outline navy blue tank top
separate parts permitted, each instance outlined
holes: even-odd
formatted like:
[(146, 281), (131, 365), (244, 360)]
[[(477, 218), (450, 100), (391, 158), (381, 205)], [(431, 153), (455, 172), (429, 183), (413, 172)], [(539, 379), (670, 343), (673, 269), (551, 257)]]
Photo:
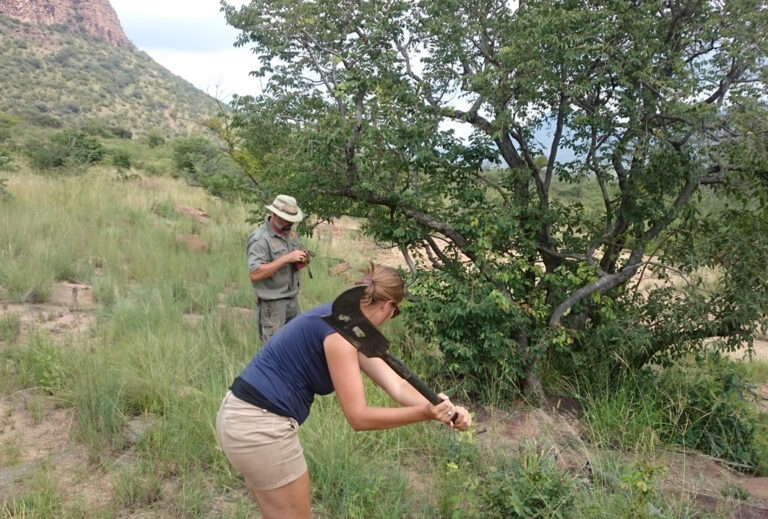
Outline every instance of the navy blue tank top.
[(302, 423), (306, 420), (315, 395), (325, 395), (334, 391), (325, 356), (323, 344), (324, 339), (335, 331), (320, 317), (331, 314), (331, 302), (301, 313), (280, 329), (252, 359), (238, 377), (251, 386), (272, 405), (270, 410), (275, 410)]

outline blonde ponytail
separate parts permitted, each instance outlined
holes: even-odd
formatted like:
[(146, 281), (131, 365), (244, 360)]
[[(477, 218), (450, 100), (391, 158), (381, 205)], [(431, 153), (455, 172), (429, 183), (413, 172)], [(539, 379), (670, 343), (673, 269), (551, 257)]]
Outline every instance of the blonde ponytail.
[(382, 265), (374, 265), (372, 261), (368, 268), (362, 269), (363, 277), (356, 285), (368, 285), (361, 299), (361, 304), (369, 304), (380, 301), (385, 301), (389, 300), (398, 304), (404, 299), (404, 283), (399, 273), (394, 268)]

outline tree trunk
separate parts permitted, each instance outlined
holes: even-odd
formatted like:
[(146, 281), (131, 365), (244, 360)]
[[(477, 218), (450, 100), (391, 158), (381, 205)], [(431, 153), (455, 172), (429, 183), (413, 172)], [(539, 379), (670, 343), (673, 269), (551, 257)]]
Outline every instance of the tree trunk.
[(545, 402), (545, 394), (540, 380), (537, 373), (538, 361), (530, 354), (530, 342), (526, 330), (520, 329), (515, 334), (515, 339), (523, 360), (523, 369), (522, 390), (524, 397), (530, 401), (533, 405), (538, 405)]
[(528, 401), (534, 406), (538, 406), (546, 401), (546, 396), (539, 378), (537, 374), (533, 372), (527, 372), (523, 384), (523, 394)]

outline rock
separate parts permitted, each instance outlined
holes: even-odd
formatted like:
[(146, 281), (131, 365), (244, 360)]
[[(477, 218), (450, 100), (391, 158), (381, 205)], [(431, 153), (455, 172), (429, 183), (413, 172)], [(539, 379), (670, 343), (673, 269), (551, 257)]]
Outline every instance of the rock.
[(176, 242), (182, 245), (191, 252), (203, 253), (207, 251), (208, 247), (207, 243), (202, 240), (199, 236), (195, 234), (190, 234), (180, 233), (176, 235)]
[(58, 25), (67, 27), (72, 32), (84, 32), (113, 46), (133, 48), (133, 44), (126, 36), (120, 24), (117, 14), (108, 0), (90, 0), (86, 2), (77, 0), (2, 0), (0, 4), (0, 13), (20, 21), (35, 25)]
[(180, 204), (175, 207), (176, 211), (183, 215), (196, 220), (202, 223), (207, 223), (210, 219), (210, 215), (203, 209), (198, 208), (194, 208), (184, 205)]

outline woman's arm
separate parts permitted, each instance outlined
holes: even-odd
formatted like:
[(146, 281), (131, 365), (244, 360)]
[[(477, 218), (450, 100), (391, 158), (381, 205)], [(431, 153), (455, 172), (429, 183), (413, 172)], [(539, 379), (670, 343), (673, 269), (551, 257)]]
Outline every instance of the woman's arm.
[(448, 422), (444, 418), (452, 407), (449, 401), (435, 406), (423, 399), (413, 405), (397, 408), (372, 407), (367, 404), (358, 355), (358, 350), (336, 332), (326, 337), (324, 346), (327, 363), (336, 394), (346, 419), (355, 430), (364, 430), (385, 429), (435, 419)]
[[(453, 426), (451, 422), (454, 406), (448, 399), (435, 406), (429, 402), (379, 359), (369, 359), (360, 354), (357, 349), (336, 332), (326, 337), (324, 344), (326, 358), (336, 394), (346, 418), (352, 427), (357, 430), (385, 429), (433, 419), (438, 420)], [(371, 407), (367, 405), (361, 371), (361, 366), (370, 377), (404, 407), (394, 408)], [(454, 410), (459, 413), (455, 426), (463, 430), (467, 428), (471, 420), (467, 411), (457, 406)]]
[[(362, 370), (378, 385), (383, 389), (396, 401), (404, 406), (424, 404), (429, 401), (407, 381), (398, 374), (381, 358), (368, 358), (359, 353), (359, 363)], [(454, 411), (451, 416), (457, 415), (455, 420), (448, 424), (460, 430), (466, 430), (471, 424), (471, 415), (464, 407), (452, 405), (449, 409)], [(445, 394), (441, 393), (437, 395), (445, 401), (450, 401)]]

